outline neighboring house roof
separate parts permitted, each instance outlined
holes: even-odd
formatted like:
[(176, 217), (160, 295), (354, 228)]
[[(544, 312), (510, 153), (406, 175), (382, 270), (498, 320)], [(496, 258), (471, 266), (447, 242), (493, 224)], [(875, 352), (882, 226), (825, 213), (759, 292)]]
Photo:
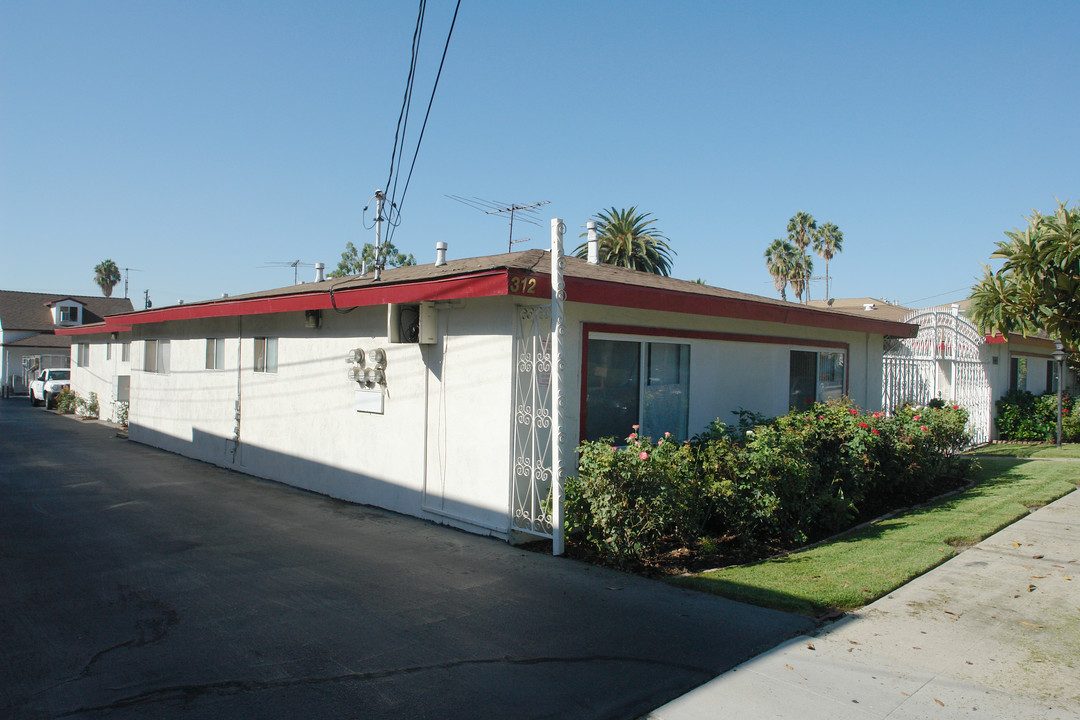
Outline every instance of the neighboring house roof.
[(133, 307), (130, 300), (126, 298), (108, 298), (100, 296), (76, 296), (53, 294), (0, 290), (0, 327), (6, 330), (26, 330), (50, 332), (56, 327), (49, 306), (64, 300), (72, 300), (83, 305), (82, 323), (100, 322), (108, 315), (131, 311)]
[[(491, 256), (453, 260), (439, 267), (433, 264), (386, 269), (377, 282), (372, 275), (346, 277), (201, 302), (123, 313), (105, 319), (108, 327), (191, 319), (312, 310), (326, 310), (399, 303), (513, 295), (528, 298), (551, 298), (551, 253), (537, 249)], [(566, 301), (656, 310), (707, 316), (730, 317), (817, 327), (879, 333), (892, 336), (915, 337), (916, 326), (878, 317), (854, 317), (849, 313), (811, 307), (604, 264), (592, 264), (583, 259), (564, 256), (564, 270)]]
[(913, 312), (913, 309), (880, 299), (867, 297), (863, 298), (837, 298), (827, 301), (811, 301), (807, 304), (813, 307), (826, 308), (867, 317), (876, 317), (887, 320), (902, 321)]
[(66, 351), (70, 348), (71, 340), (66, 337), (62, 337), (49, 333), (39, 333), (13, 341), (4, 343), (5, 347), (48, 348), (62, 349)]
[[(916, 309), (906, 307), (883, 300), (868, 297), (866, 298), (838, 298), (830, 300), (827, 305), (825, 301), (811, 301), (809, 305), (822, 308), (827, 307), (837, 311), (846, 312), (865, 317), (873, 316), (885, 319), (904, 321), (910, 318), (914, 313), (926, 311), (950, 312), (955, 304), (959, 313), (970, 319), (971, 299), (966, 299), (953, 303)], [(1019, 333), (1009, 333), (1007, 337), (999, 334), (988, 334), (984, 337), (987, 343), (1025, 343), (1046, 348), (1054, 348), (1054, 342), (1044, 330), (1026, 337)]]

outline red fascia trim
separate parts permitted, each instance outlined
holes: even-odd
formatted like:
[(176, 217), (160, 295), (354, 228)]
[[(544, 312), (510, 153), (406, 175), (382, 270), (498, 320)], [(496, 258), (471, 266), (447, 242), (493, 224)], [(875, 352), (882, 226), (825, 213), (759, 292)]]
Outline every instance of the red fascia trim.
[(881, 334), (900, 337), (916, 337), (918, 330), (917, 326), (905, 323), (831, 314), (794, 306), (788, 307), (745, 300), (687, 293), (663, 289), (639, 287), (579, 278), (567, 277), (566, 282), (567, 301), (643, 309), (650, 309), (697, 315), (734, 318), (822, 328)]
[(310, 292), (290, 295), (176, 306), (107, 317), (106, 324), (117, 323), (144, 324), (170, 321), (316, 310), (326, 310), (409, 302), (431, 301), (508, 295), (508, 273), (504, 269), (492, 272), (427, 281), (371, 286), (333, 291), (333, 303), (329, 291)]
[(71, 335), (83, 335), (100, 334), (118, 332), (131, 331), (131, 326), (115, 325), (110, 325), (106, 322), (89, 325), (76, 327), (56, 328), (53, 334), (66, 336)]
[[(590, 335), (594, 333), (624, 334), (651, 337), (671, 337), (683, 339), (698, 339), (733, 342), (792, 345), (808, 347), (822, 347), (840, 349), (844, 351), (846, 368), (850, 357), (850, 344), (845, 342), (773, 336), (691, 330), (687, 331), (666, 328), (644, 327), (587, 322), (582, 324), (582, 360), (580, 385), (579, 438), (584, 438), (586, 434), (588, 348)], [(850, 372), (845, 372), (845, 395), (849, 392)]]
[(1025, 337), (1021, 334), (1010, 333), (1007, 337), (1000, 334), (986, 335), (984, 340), (989, 344), (1007, 344), (1013, 342), (1022, 343), (1047, 348), (1055, 348), (1054, 341), (1047, 338), (1037, 337), (1031, 336)]

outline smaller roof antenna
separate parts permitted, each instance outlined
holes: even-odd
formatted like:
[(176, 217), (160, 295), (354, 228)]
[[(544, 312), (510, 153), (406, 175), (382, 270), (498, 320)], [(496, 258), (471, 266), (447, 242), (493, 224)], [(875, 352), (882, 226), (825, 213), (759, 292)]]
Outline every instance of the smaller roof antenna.
[(292, 267), (294, 270), (294, 285), (299, 284), (298, 275), (298, 267), (315, 267), (314, 263), (305, 263), (298, 259), (294, 261), (276, 262), (269, 262), (261, 266), (258, 266), (258, 269), (285, 267)]
[(536, 208), (549, 204), (551, 201), (543, 201), (527, 204), (505, 203), (485, 200), (478, 198), (465, 198), (448, 194), (446, 197), (491, 215), (509, 213), (509, 229), (508, 252), (512, 252), (512, 248), (514, 244), (531, 241), (531, 238), (513, 239), (513, 228), (515, 217), (519, 220), (541, 227), (539, 214)]

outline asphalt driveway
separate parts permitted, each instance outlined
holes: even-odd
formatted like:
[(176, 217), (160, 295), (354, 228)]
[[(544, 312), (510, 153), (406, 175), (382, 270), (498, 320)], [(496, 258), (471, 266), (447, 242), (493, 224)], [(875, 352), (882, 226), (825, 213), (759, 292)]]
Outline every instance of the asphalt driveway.
[(264, 717), (291, 718), (636, 718), (793, 635), (810, 630), (811, 621), (511, 547), (505, 543), (262, 481), (123, 440), (110, 427), (54, 415), (18, 398), (0, 401), (0, 714), (20, 718)]

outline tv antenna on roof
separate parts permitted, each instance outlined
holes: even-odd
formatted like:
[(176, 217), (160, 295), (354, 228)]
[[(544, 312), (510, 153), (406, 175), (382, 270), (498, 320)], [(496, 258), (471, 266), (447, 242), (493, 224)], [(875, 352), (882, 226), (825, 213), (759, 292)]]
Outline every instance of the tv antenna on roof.
[(124, 298), (127, 299), (128, 297), (128, 279), (130, 271), (142, 271), (139, 269), (124, 267)]
[(509, 231), (508, 252), (511, 252), (514, 244), (531, 241), (531, 238), (513, 239), (513, 228), (515, 216), (520, 220), (537, 226), (541, 226), (539, 214), (536, 208), (549, 204), (551, 201), (543, 201), (527, 204), (505, 203), (485, 200), (478, 198), (465, 198), (453, 195), (447, 195), (446, 197), (491, 215), (509, 213)]
[(314, 263), (305, 263), (298, 259), (290, 262), (269, 262), (257, 268), (259, 269), (285, 267), (292, 267), (294, 270), (294, 285), (298, 284), (298, 268), (302, 266), (305, 267), (315, 267)]

